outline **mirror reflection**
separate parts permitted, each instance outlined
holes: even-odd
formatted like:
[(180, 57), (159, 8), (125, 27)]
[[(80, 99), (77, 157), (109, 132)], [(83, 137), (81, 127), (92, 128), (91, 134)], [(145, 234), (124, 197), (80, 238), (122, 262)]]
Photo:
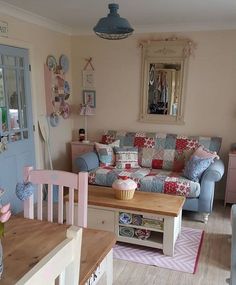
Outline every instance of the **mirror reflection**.
[(147, 112), (150, 114), (158, 114), (175, 116), (177, 115), (178, 101), (177, 89), (179, 85), (179, 76), (181, 68), (180, 64), (156, 63), (151, 63), (149, 67), (149, 76), (148, 99), (148, 108)]
[(184, 107), (185, 93), (184, 93), (187, 69), (188, 58), (192, 51), (192, 42), (188, 40), (180, 40), (174, 39), (146, 41), (141, 43), (142, 51), (142, 69), (141, 92), (140, 121), (154, 123), (184, 124)]

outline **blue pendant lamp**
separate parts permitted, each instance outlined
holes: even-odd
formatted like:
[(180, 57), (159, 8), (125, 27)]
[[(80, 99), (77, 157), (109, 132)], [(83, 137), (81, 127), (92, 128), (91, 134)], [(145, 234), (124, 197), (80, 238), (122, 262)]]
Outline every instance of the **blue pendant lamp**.
[(105, 17), (100, 19), (97, 24), (93, 29), (96, 34), (100, 37), (104, 39), (113, 40), (117, 40), (126, 38), (132, 34), (134, 30), (130, 25), (128, 21), (124, 18), (121, 18), (117, 11), (119, 9), (119, 5), (112, 3), (114, 4), (109, 4), (108, 7), (110, 9), (110, 13)]

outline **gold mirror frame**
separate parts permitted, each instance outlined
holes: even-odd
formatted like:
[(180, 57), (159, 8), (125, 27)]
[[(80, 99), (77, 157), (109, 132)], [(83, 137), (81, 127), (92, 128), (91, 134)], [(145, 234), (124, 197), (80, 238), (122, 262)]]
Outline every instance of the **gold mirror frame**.
[[(150, 123), (173, 124), (184, 124), (184, 112), (185, 94), (186, 74), (187, 76), (188, 59), (192, 52), (193, 44), (190, 40), (180, 40), (173, 38), (175, 39), (141, 42), (142, 52), (142, 65), (141, 96), (140, 121)], [(151, 85), (150, 70), (154, 66), (158, 73), (162, 71), (166, 73), (175, 74), (174, 76), (170, 75), (171, 81), (169, 85), (171, 85), (171, 96), (169, 96), (171, 102), (162, 99), (163, 102), (158, 101), (156, 95), (150, 93), (150, 83)], [(161, 104), (164, 110), (160, 111), (153, 112), (150, 106), (150, 97), (155, 98), (155, 102)], [(164, 112), (167, 114), (160, 114), (160, 112)]]

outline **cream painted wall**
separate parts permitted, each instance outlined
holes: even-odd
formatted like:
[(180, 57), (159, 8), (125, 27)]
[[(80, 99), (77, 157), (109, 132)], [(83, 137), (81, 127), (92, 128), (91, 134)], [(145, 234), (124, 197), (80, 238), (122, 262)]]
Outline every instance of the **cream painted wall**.
[[(46, 61), (46, 57), (50, 54), (54, 55), (58, 60), (61, 54), (64, 54), (68, 56), (71, 63), (71, 40), (70, 36), (48, 30), (48, 29), (31, 24), (25, 22), (11, 17), (0, 14), (0, 20), (8, 22), (9, 34), (8, 38), (0, 38), (0, 44), (5, 44), (29, 49), (30, 61), (32, 67), (31, 78), (33, 106), (34, 123), (36, 127), (35, 136), (37, 163), (37, 167), (49, 167), (47, 156), (45, 163), (44, 159), (44, 147), (38, 128), (38, 116), (46, 114), (44, 83), (44, 64)], [(70, 170), (70, 158), (69, 143), (71, 140), (73, 121), (73, 116), (67, 120), (61, 119), (59, 126), (55, 128), (51, 128), (51, 144), (53, 164), (56, 169)], [(66, 79), (71, 83), (71, 67), (66, 75)], [(68, 102), (72, 103), (72, 94)]]
[[(56, 169), (70, 169), (70, 158), (69, 143), (71, 139), (72, 130), (77, 130), (84, 125), (83, 117), (79, 116), (79, 105), (82, 101), (82, 77), (81, 72), (85, 64), (85, 58), (92, 57), (95, 68), (96, 91), (97, 101), (96, 115), (88, 118), (89, 135), (90, 139), (98, 139), (102, 131), (107, 129), (140, 130), (163, 132), (170, 132), (191, 135), (215, 135), (223, 137), (223, 143), (220, 155), (227, 164), (227, 155), (231, 143), (236, 141), (236, 133), (234, 129), (236, 118), (236, 98), (235, 94), (236, 64), (236, 31), (193, 32), (191, 33), (175, 34), (180, 37), (189, 38), (197, 44), (195, 56), (190, 59), (186, 92), (187, 96), (185, 118), (185, 125), (178, 126), (141, 123), (138, 120), (140, 100), (141, 51), (137, 44), (140, 39), (154, 39), (161, 36), (157, 34), (135, 35), (125, 40), (119, 41), (106, 41), (93, 36), (70, 37), (11, 17), (0, 14), (0, 20), (9, 22), (9, 38), (0, 38), (0, 44), (6, 44), (28, 48), (32, 67), (32, 90), (34, 122), (37, 127), (37, 120), (39, 115), (45, 114), (43, 65), (48, 54), (53, 54), (58, 58), (63, 53), (67, 55), (72, 63), (69, 72), (66, 77), (69, 83), (73, 82), (73, 92), (69, 100), (73, 107), (73, 113), (69, 120), (61, 119), (59, 127), (51, 129), (52, 158)], [(43, 167), (43, 147), (38, 131), (36, 127), (35, 136), (38, 166)], [(225, 183), (225, 179), (220, 184), (218, 195), (222, 197)], [(171, 34), (160, 35), (165, 38)]]
[[(98, 139), (101, 132), (107, 129), (132, 130), (141, 130), (163, 132), (170, 132), (180, 134), (195, 135), (220, 136), (224, 139), (220, 154), (227, 166), (227, 155), (231, 143), (236, 141), (236, 31), (214, 31), (212, 32), (198, 32), (174, 34), (180, 37), (192, 39), (197, 45), (194, 57), (190, 57), (186, 92), (187, 96), (185, 108), (185, 124), (180, 126), (143, 123), (138, 121), (140, 98), (141, 52), (138, 46), (138, 39), (157, 39), (159, 35), (137, 35), (121, 41), (106, 41), (94, 36), (80, 36), (72, 38), (72, 78), (75, 97), (75, 102), (78, 106), (82, 99), (82, 92), (81, 71), (84, 65), (84, 58), (92, 57), (95, 70), (97, 108), (96, 109), (96, 116), (88, 118), (89, 135), (90, 139)], [(216, 196), (224, 197), (225, 179), (219, 183)], [(75, 122), (74, 129), (83, 128), (83, 119), (79, 115)], [(171, 34), (160, 35), (165, 38)]]

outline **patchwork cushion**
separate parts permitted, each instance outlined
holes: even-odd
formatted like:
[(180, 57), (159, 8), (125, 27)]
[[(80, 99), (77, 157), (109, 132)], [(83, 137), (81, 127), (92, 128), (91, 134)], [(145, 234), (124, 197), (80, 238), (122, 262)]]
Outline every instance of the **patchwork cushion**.
[(121, 141), (117, 140), (112, 143), (107, 145), (106, 144), (96, 143), (95, 144), (96, 151), (97, 151), (100, 163), (100, 166), (107, 166), (114, 165), (115, 163), (115, 157), (113, 149), (114, 146), (119, 147), (120, 142)]
[(213, 163), (214, 158), (213, 157), (205, 158), (199, 157), (195, 155), (193, 155), (187, 163), (183, 173), (185, 177), (186, 177), (191, 180), (197, 182), (200, 180), (201, 176), (205, 170), (209, 167), (211, 163)]
[(114, 148), (116, 159), (116, 168), (121, 169), (139, 168), (140, 167), (138, 164), (138, 149), (136, 148), (120, 148), (116, 147)]

